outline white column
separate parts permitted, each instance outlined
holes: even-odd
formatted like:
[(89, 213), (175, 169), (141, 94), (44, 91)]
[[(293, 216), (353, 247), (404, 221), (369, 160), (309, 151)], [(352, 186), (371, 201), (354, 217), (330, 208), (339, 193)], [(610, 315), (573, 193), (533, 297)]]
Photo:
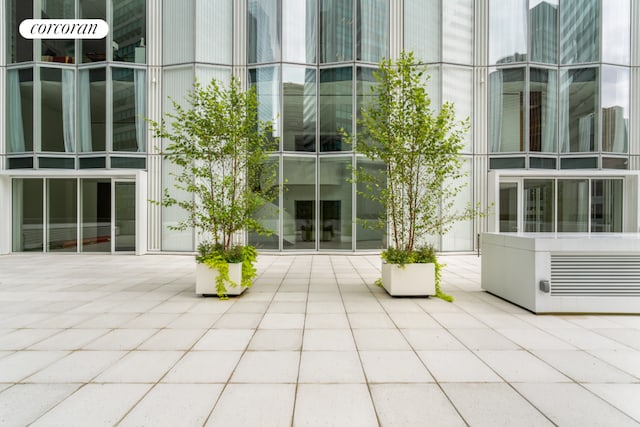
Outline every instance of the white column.
[(135, 217), (136, 225), (135, 224), (136, 232), (136, 249), (135, 251), (136, 255), (143, 255), (147, 253), (147, 244), (148, 226), (149, 224), (147, 220), (148, 193), (147, 188), (147, 173), (144, 171), (138, 171), (136, 174), (136, 185), (135, 189), (136, 207)]
[(9, 176), (0, 175), (0, 254), (7, 254), (11, 252), (12, 221), (11, 202), (11, 180)]

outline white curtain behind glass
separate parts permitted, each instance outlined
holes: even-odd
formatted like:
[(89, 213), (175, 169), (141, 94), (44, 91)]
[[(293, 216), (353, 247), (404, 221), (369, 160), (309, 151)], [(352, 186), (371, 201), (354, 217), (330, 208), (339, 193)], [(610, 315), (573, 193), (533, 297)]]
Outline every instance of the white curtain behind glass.
[(353, 23), (352, 0), (322, 0), (321, 27), (321, 62), (326, 63), (347, 61), (352, 59)]
[(546, 99), (543, 105), (543, 115), (544, 125), (542, 139), (542, 152), (555, 152), (556, 148), (557, 128), (557, 98), (556, 94), (557, 82), (557, 73), (553, 71), (548, 71), (547, 74), (548, 78), (547, 87), (545, 94)]
[(569, 113), (570, 99), (570, 90), (572, 82), (571, 74), (564, 70), (561, 80), (559, 108), (560, 138), (560, 145), (561, 143), (560, 152), (569, 152), (570, 150)]
[(74, 152), (74, 147), (75, 112), (74, 110), (75, 104), (75, 74), (74, 70), (66, 70), (62, 70), (62, 93), (63, 133), (65, 152)]
[(136, 115), (135, 120), (136, 130), (137, 152), (146, 152), (146, 140), (145, 136), (146, 130), (146, 124), (143, 116), (146, 114), (146, 85), (145, 70), (136, 69), (134, 72), (135, 107), (135, 113)]
[(579, 118), (579, 152), (587, 152), (591, 151), (592, 130), (594, 126), (594, 113), (590, 113), (586, 115)]
[(388, 57), (387, 47), (388, 43), (388, 22), (387, 18), (389, 14), (388, 7), (388, 1), (384, 0), (358, 0), (358, 9), (359, 13), (358, 18), (358, 40), (359, 60), (378, 63), (383, 57)]
[(80, 125), (79, 130), (79, 152), (89, 152), (93, 151), (92, 142), (91, 115), (91, 98), (90, 75), (89, 70), (84, 70), (79, 72), (78, 114), (78, 120)]
[(20, 87), (19, 74), (19, 70), (9, 70), (7, 73), (7, 95), (8, 101), (7, 106), (7, 144), (8, 152), (24, 152), (26, 148), (25, 145), (25, 139), (23, 126), (21, 94)]
[(490, 115), (489, 122), (490, 152), (501, 152), (502, 133), (503, 91), (503, 76), (501, 71), (493, 71), (489, 76)]
[(13, 179), (12, 198), (13, 231), (13, 251), (18, 252), (24, 250), (23, 234), (24, 222), (23, 207), (24, 205), (23, 200), (24, 194), (23, 183), (24, 183), (23, 179)]

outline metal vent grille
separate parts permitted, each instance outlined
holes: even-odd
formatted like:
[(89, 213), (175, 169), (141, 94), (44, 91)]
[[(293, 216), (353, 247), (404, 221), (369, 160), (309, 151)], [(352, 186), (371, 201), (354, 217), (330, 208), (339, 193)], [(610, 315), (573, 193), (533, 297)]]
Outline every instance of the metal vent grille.
[(551, 273), (550, 294), (557, 296), (582, 296), (615, 297), (627, 296), (632, 297), (640, 297), (640, 255), (557, 255), (551, 254)]

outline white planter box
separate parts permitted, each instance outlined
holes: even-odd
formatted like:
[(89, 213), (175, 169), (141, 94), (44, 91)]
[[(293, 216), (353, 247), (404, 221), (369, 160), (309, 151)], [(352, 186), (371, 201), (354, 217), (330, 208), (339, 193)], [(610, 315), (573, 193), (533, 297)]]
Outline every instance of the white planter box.
[[(218, 274), (217, 270), (211, 268), (205, 264), (201, 263), (196, 263), (196, 294), (203, 295), (217, 295), (216, 285), (215, 281)], [(229, 278), (236, 283), (240, 284), (242, 276), (242, 263), (229, 263)], [(232, 296), (239, 295), (248, 288), (245, 286), (233, 286), (229, 283), (225, 283), (226, 291), (227, 295)]]
[(435, 264), (431, 263), (425, 263), (405, 264), (404, 268), (394, 264), (390, 264), (382, 261), (382, 283), (385, 290), (392, 296), (435, 296), (436, 292), (435, 283)]

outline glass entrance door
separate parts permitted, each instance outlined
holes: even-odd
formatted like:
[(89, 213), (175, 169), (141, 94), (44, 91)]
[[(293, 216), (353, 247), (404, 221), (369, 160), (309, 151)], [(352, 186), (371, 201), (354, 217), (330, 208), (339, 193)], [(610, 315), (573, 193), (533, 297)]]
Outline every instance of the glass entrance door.
[(80, 227), (81, 237), (80, 239), (82, 252), (111, 252), (111, 221), (112, 217), (111, 208), (111, 179), (80, 179), (82, 188), (81, 199), (81, 223)]
[(115, 241), (114, 250), (118, 252), (125, 251), (131, 252), (136, 250), (136, 211), (135, 182), (131, 181), (115, 181), (114, 201), (115, 213), (114, 231)]
[(499, 189), (499, 232), (519, 232), (519, 219), (518, 217), (520, 196), (518, 196), (520, 192), (519, 188), (520, 186), (519, 182), (501, 182)]

